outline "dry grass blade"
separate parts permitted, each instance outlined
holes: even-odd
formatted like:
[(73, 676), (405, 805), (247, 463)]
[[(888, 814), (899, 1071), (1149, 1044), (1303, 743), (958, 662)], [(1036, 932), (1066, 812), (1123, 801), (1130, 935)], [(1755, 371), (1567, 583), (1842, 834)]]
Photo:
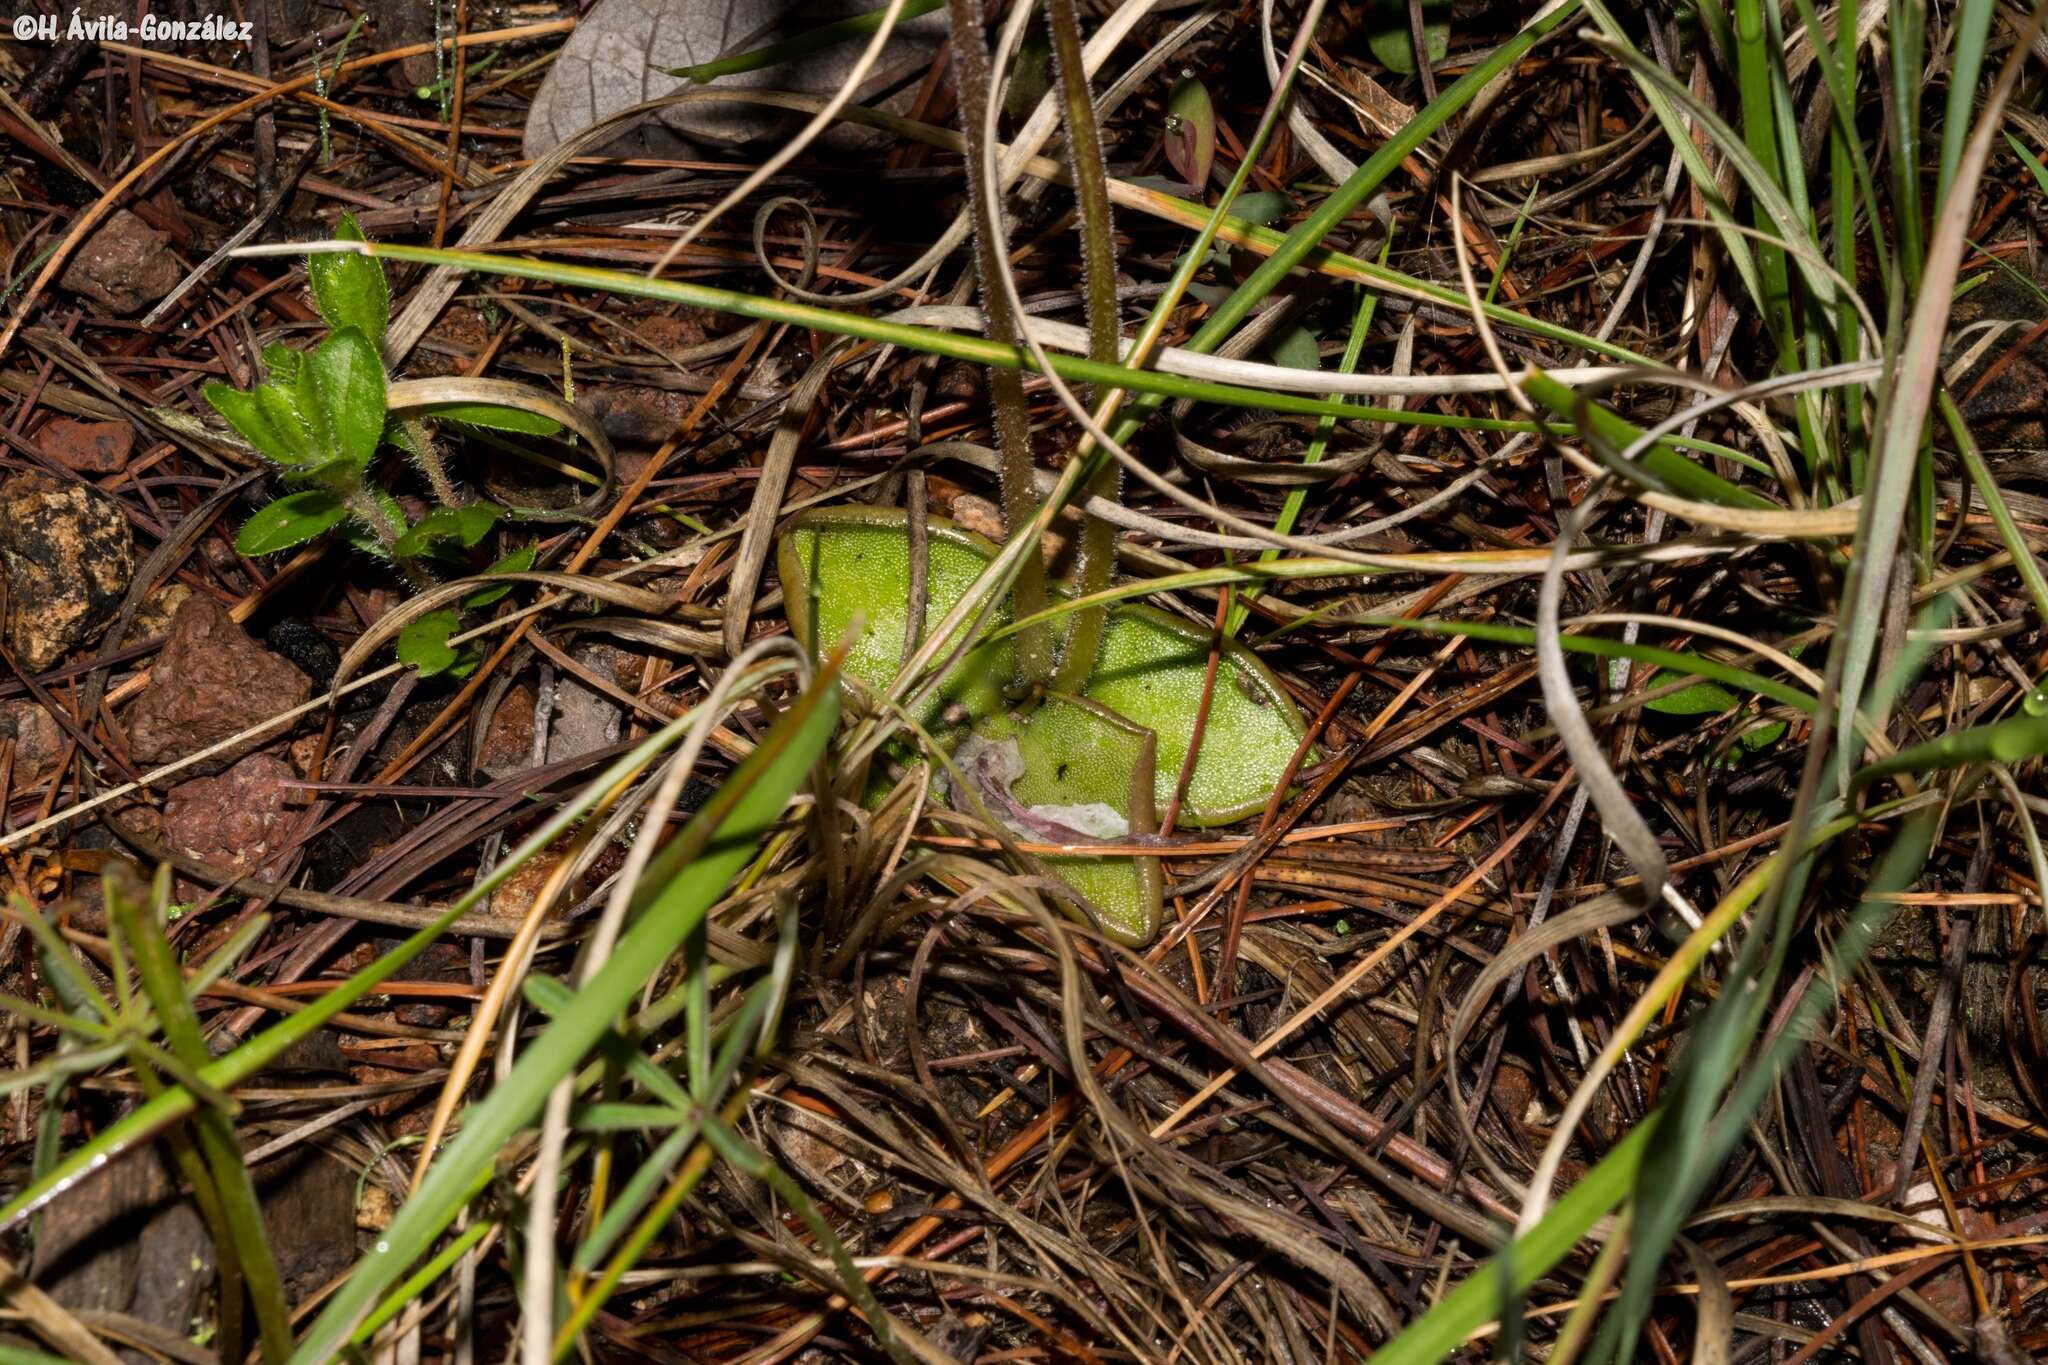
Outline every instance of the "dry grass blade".
[[(1950, 296), (1962, 263), (1969, 226), (1963, 216), (1950, 212), (1937, 218), (1912, 311), (1885, 395), (1882, 424), (1873, 452), (1870, 484), (1857, 539), (1862, 552), (1853, 560), (1844, 593), (1838, 729), (1849, 734), (1879, 647), (1886, 597), (1890, 590), (1913, 472), (1919, 463), (1951, 307)], [(1985, 101), (1955, 172), (1952, 194), (1965, 197), (1973, 192), (1993, 146), (2004, 109), (2025, 65), (2025, 55), (2042, 23), (2038, 4), (2025, 22)], [(1840, 759), (1843, 773), (1854, 757), (1845, 746)]]

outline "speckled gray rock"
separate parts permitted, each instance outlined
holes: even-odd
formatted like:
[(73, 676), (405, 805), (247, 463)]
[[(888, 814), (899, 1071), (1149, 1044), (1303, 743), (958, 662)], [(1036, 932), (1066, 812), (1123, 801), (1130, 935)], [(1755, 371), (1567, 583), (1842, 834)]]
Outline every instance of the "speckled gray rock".
[[(159, 764), (183, 759), (272, 719), (307, 701), (312, 684), (295, 666), (254, 642), (214, 599), (195, 594), (178, 609), (165, 644), (152, 665), (150, 684), (127, 718), (131, 754), (141, 763)], [(256, 732), (243, 742), (191, 768), (193, 774), (218, 773), (237, 758), (288, 733), (291, 721)]]
[(20, 668), (41, 673), (105, 628), (118, 608), (135, 571), (134, 544), (126, 518), (108, 496), (85, 484), (65, 481), (39, 471), (28, 471), (0, 483), (0, 575), (5, 584), (4, 632), (8, 647)]
[[(872, 0), (829, 0), (793, 8), (772, 0), (602, 0), (579, 22), (533, 100), (524, 139), (526, 156), (535, 158), (604, 117), (682, 88), (686, 82), (665, 72), (766, 45), (876, 7)], [(660, 126), (688, 142), (735, 144), (767, 139), (801, 125), (801, 118), (756, 105), (694, 101), (669, 108), (659, 116)], [(866, 45), (865, 35), (782, 65), (718, 78), (717, 88), (759, 88), (822, 94), (838, 89)], [(899, 24), (856, 99), (890, 87), (928, 65), (947, 30), (942, 12)], [(661, 149), (645, 132), (610, 144), (613, 152)], [(844, 128), (832, 135), (842, 141), (853, 131)]]

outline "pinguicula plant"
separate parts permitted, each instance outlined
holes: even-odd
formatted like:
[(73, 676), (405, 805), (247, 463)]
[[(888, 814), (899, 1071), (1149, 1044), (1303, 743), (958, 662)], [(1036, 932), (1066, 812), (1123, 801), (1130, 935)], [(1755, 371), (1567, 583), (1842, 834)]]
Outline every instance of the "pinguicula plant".
[[(1185, 826), (1214, 826), (1257, 814), (1281, 785), (1305, 734), (1300, 714), (1279, 682), (1251, 652), (1227, 637), (1146, 605), (1106, 603), (1115, 557), (1114, 529), (1100, 517), (1083, 516), (1071, 580), (1055, 582), (1042, 553), (1027, 553), (1008, 595), (983, 622), (983, 636), (950, 667), (909, 718), (949, 749), (954, 805), (992, 818), (1023, 842), (1073, 849), (1040, 860), (1074, 895), (1058, 897), (1070, 915), (1130, 944), (1150, 940), (1162, 917), (1164, 880), (1158, 856), (1129, 850), (1156, 845), (1164, 812)], [(879, 694), (895, 683), (906, 659), (915, 566), (906, 511), (855, 507), (806, 512), (787, 527), (778, 552), (787, 614), (797, 637), (815, 650), (865, 625), (845, 664), (846, 679)], [(1118, 359), (1117, 295), (1105, 171), (1072, 0), (1050, 0), (1047, 17), (1079, 213), (1090, 359), (1112, 364)], [(990, 64), (977, 0), (949, 0), (981, 288), (990, 339), (1015, 346), (1022, 340), (1013, 296), (1000, 280), (1006, 235), (983, 187)], [(989, 382), (1006, 533), (1034, 536), (1039, 509), (1021, 375), (996, 367)], [(924, 542), (922, 639), (932, 636), (1000, 551), (994, 543), (950, 522), (929, 518)], [(1097, 499), (1119, 497), (1119, 466), (1097, 450), (1083, 490)]]
[[(266, 376), (248, 391), (213, 382), (203, 391), (208, 402), (258, 454), (273, 464), (288, 491), (250, 516), (235, 540), (238, 551), (251, 557), (286, 550), (333, 531), (364, 552), (391, 563), (416, 589), (432, 586), (435, 568), (472, 572), (475, 548), (505, 519), (560, 518), (561, 512), (509, 507), (468, 494), (451, 478), (441, 444), (441, 426), (543, 437), (560, 435), (568, 413), (550, 394), (492, 379), (392, 382), (381, 353), (390, 319), (390, 290), (381, 262), (360, 253), (311, 254), (307, 268), (317, 308), (329, 331), (308, 351), (272, 344), (261, 352)], [(449, 610), (433, 612), (410, 625), (400, 639), (400, 656), (427, 674), (463, 668), (465, 657), (447, 645), (460, 616)], [(421, 476), (433, 505), (415, 520), (377, 476), (379, 452), (400, 450)], [(530, 569), (536, 551), (529, 545), (497, 559), (486, 573)], [(344, 214), (336, 232), (341, 241), (366, 240), (353, 216)], [(610, 449), (587, 423), (577, 422), (578, 433), (591, 437), (610, 475)], [(485, 605), (504, 590), (486, 589), (461, 603), (466, 608)]]

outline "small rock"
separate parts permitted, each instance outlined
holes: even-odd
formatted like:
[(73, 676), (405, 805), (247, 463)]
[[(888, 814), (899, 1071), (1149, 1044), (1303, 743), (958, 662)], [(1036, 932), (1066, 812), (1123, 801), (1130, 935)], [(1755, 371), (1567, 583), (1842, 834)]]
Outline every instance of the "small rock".
[(136, 615), (124, 643), (134, 644), (166, 637), (178, 611), (194, 592), (188, 585), (173, 582), (162, 586), (150, 593)]
[(181, 280), (181, 267), (169, 248), (169, 239), (128, 210), (119, 210), (84, 243), (60, 279), (61, 287), (99, 303), (117, 315), (131, 314), (167, 295)]
[(319, 758), (322, 744), (321, 736), (316, 733), (302, 736), (292, 741), (288, 748), (289, 759), (294, 770), (302, 777), (311, 778), (314, 773), (316, 760)]
[(134, 574), (134, 546), (127, 520), (109, 497), (85, 484), (65, 482), (40, 471), (29, 471), (0, 483), (0, 569), (6, 584), (5, 637), (18, 665), (33, 674), (48, 669), (70, 650), (96, 636), (115, 614)]
[(299, 618), (282, 618), (274, 623), (265, 634), (265, 643), (304, 673), (317, 685), (324, 688), (330, 686), (339, 668), (341, 654), (334, 642), (316, 627)]
[(247, 756), (222, 774), (178, 784), (166, 797), (163, 814), (163, 838), (173, 850), (226, 870), (263, 877), (279, 871), (295, 817), (288, 803), (295, 774), (287, 763), (267, 753)]
[(694, 310), (687, 310), (678, 316), (655, 314), (635, 320), (631, 325), (638, 338), (666, 354), (704, 343), (709, 335), (707, 324), (708, 315)]
[(966, 362), (954, 362), (942, 367), (932, 387), (932, 393), (937, 398), (954, 401), (973, 401), (980, 396), (983, 386), (981, 369)]
[[(951, 521), (1000, 544), (1007, 539), (998, 505), (985, 497), (970, 493), (961, 493), (954, 497), (946, 513)], [(1041, 552), (1051, 566), (1060, 572), (1074, 546), (1073, 532), (1078, 525), (1069, 518), (1063, 517), (1044, 533), (1041, 542)]]
[(615, 444), (658, 446), (675, 434), (695, 402), (694, 397), (685, 393), (646, 386), (614, 385), (585, 390), (584, 404)]
[[(551, 849), (531, 858), (514, 871), (490, 896), (488, 902), (490, 913), (501, 917), (522, 918), (529, 914), (559, 867), (563, 853)], [(559, 912), (563, 903), (559, 898), (551, 910)]]
[(87, 474), (112, 473), (124, 468), (133, 448), (135, 437), (133, 428), (125, 422), (112, 421), (90, 422), (59, 418), (46, 424), (37, 435), (38, 447), (44, 455), (76, 472)]
[[(619, 706), (602, 693), (587, 686), (569, 674), (558, 675), (546, 751), (549, 764), (576, 758), (615, 743), (621, 734), (622, 715)], [(600, 677), (617, 678), (619, 652), (606, 645), (595, 644), (578, 647), (571, 656)]]
[[(151, 681), (128, 720), (131, 753), (139, 763), (158, 764), (186, 758), (276, 717), (304, 703), (310, 694), (311, 682), (293, 665), (255, 643), (213, 598), (196, 594), (181, 607), (152, 669)], [(200, 774), (218, 773), (235, 760), (287, 732), (292, 722), (279, 722), (193, 769)]]
[(532, 767), (532, 734), (535, 712), (535, 692), (529, 685), (521, 683), (508, 690), (495, 709), (478, 748), (477, 769), (493, 778), (502, 779)]
[(0, 738), (12, 736), (14, 743), (14, 761), (16, 777), (31, 780), (39, 774), (45, 765), (57, 759), (63, 750), (65, 737), (63, 730), (44, 708), (31, 700), (0, 701)]
[(962, 494), (955, 499), (951, 508), (951, 519), (963, 527), (1000, 543), (1005, 539), (1000, 510), (992, 500), (973, 494)]
[(364, 1186), (361, 1199), (355, 1211), (355, 1225), (360, 1231), (381, 1232), (388, 1228), (396, 1208), (392, 1195), (373, 1180)]

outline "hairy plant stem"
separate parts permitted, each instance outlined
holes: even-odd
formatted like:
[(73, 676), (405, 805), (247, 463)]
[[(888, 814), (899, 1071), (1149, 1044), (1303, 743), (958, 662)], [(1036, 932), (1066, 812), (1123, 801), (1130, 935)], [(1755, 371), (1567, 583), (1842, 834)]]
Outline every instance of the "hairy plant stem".
[(393, 525), (384, 505), (365, 487), (358, 487), (347, 495), (346, 504), (352, 517), (369, 530), (390, 557), (391, 561), (416, 590), (423, 591), (434, 586), (433, 580), (415, 561), (401, 557), (394, 552), (398, 537), (406, 528), (402, 525)]
[[(1074, 0), (1048, 0), (1047, 8), (1053, 57), (1060, 81), (1069, 161), (1078, 205), (1090, 359), (1111, 364), (1117, 362), (1119, 340), (1115, 248), (1105, 162), (1086, 69)], [(1076, 612), (1053, 680), (1055, 691), (1077, 692), (1093, 671), (1107, 617), (1107, 605)], [(1109, 587), (1115, 559), (1115, 528), (1103, 518), (1084, 515), (1078, 567), (1078, 591), (1084, 597)], [(1085, 488), (1089, 495), (1115, 500), (1120, 496), (1121, 466), (1105, 460)], [(1092, 392), (1083, 395), (1083, 403), (1093, 403)]]
[(435, 443), (433, 431), (427, 423), (417, 418), (405, 418), (402, 422), (414, 463), (426, 479), (435, 498), (443, 506), (453, 508), (463, 506), (467, 500), (458, 492), (448, 474)]
[[(991, 282), (999, 278), (997, 264), (1008, 240), (1000, 215), (991, 211), (980, 187), (984, 157), (983, 128), (990, 92), (990, 63), (981, 0), (948, 0), (960, 117), (967, 144), (966, 166), (973, 214), (975, 258), (990, 339), (1006, 346), (1022, 347), (1022, 332), (1008, 298)], [(1008, 367), (991, 367), (989, 380), (1000, 469), (1002, 509), (1006, 530), (1013, 534), (1031, 522), (1038, 507), (1021, 373)], [(1050, 628), (1040, 625), (1019, 634), (1016, 645), (1018, 678), (1027, 685), (1043, 685), (1053, 673)], [(1020, 619), (1038, 613), (1045, 604), (1045, 568), (1042, 553), (1034, 546), (1021, 565), (1012, 588), (1012, 609)]]

